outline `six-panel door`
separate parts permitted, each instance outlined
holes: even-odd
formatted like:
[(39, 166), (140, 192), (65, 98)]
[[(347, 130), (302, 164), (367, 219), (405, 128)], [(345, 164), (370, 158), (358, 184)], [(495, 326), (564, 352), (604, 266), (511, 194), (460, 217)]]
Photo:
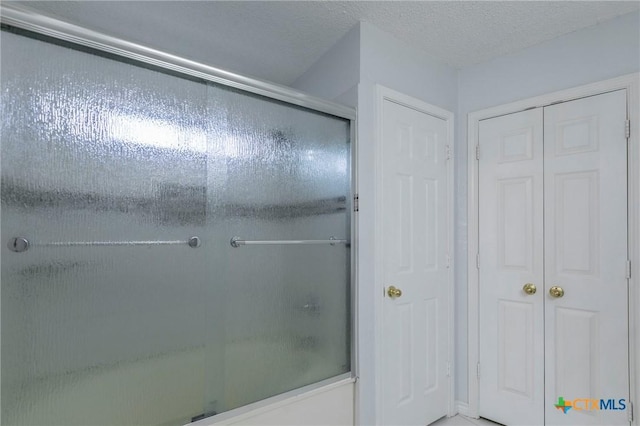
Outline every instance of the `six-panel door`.
[[(544, 342), (543, 319), (543, 217), (542, 108), (482, 121), (480, 125), (480, 142), (482, 155), (479, 166), (480, 209), (479, 213), (480, 281), (480, 415), (504, 424), (522, 424), (523, 420), (532, 425), (544, 424), (543, 396)], [(532, 292), (535, 285), (535, 293), (529, 294), (522, 289), (528, 284)]]
[(386, 293), (392, 285), (403, 292), (387, 294), (383, 304), (383, 339), (384, 343), (382, 388), (383, 408), (383, 425), (426, 425), (447, 414), (448, 388), (447, 381), (448, 267), (447, 260), (449, 219), (447, 204), (448, 195), (447, 121), (385, 99), (383, 106), (383, 223), (384, 283)]
[[(627, 254), (627, 149), (624, 127), (626, 116), (626, 90), (614, 92), (555, 105), (544, 108), (545, 276), (545, 341), (546, 351), (545, 378), (546, 425), (624, 425), (629, 423), (625, 408), (629, 393), (628, 370), (628, 306), (626, 268)], [(573, 405), (568, 411), (556, 408), (560, 397)], [(559, 287), (565, 292), (561, 298), (550, 295), (551, 287)]]
[(627, 410), (629, 389), (628, 359), (627, 216), (627, 148), (624, 127), (626, 116), (626, 90), (614, 92), (485, 120), (480, 123), (479, 197), (480, 299), (480, 415), (505, 424), (588, 425), (628, 424)]

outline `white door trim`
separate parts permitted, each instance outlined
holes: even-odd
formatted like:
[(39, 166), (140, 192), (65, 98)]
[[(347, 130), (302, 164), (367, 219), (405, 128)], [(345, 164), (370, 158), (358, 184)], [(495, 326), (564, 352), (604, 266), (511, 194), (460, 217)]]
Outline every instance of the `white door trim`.
[[(382, 177), (382, 126), (383, 102), (388, 100), (446, 121), (448, 136), (448, 145), (453, 156), (454, 132), (454, 114), (451, 112), (380, 85), (376, 83), (374, 91), (376, 128), (374, 134), (376, 200), (375, 201), (375, 230), (381, 230), (383, 225), (382, 221), (383, 207), (380, 192), (383, 186)], [(375, 251), (374, 291), (376, 296), (374, 309), (376, 350), (375, 358), (376, 378), (376, 418), (378, 423), (383, 419), (382, 412), (382, 388), (381, 377), (383, 377), (382, 365), (383, 353), (382, 331), (383, 327), (383, 291), (384, 291), (382, 254), (380, 250)], [(453, 352), (454, 346), (453, 279), (454, 264), (453, 251), (454, 221), (450, 220), (447, 225), (448, 231), (448, 242), (450, 259), (448, 277), (448, 301), (449, 315), (447, 329), (448, 339), (448, 362), (450, 367), (448, 401), (448, 412), (450, 417), (457, 413), (455, 409)], [(448, 180), (450, 184), (447, 192), (449, 212), (452, 219), (454, 210), (453, 181), (453, 157), (448, 166)], [(383, 237), (382, 232), (376, 232), (375, 239), (375, 246), (380, 248), (383, 243)]]
[(478, 126), (480, 120), (516, 112), (535, 107), (545, 106), (555, 102), (566, 101), (622, 89), (627, 89), (627, 114), (631, 121), (628, 157), (628, 225), (629, 256), (632, 264), (632, 274), (629, 284), (629, 320), (630, 340), (629, 344), (630, 374), (630, 397), (635, 406), (634, 425), (640, 426), (640, 352), (640, 195), (640, 73), (633, 73), (619, 77), (494, 107), (473, 112), (468, 115), (468, 198), (467, 202), (468, 228), (468, 399), (469, 406), (468, 415), (478, 417), (479, 385), (477, 371), (479, 356), (479, 332), (478, 327), (479, 311), (477, 255), (478, 251), (478, 163), (476, 159), (476, 147), (478, 143)]

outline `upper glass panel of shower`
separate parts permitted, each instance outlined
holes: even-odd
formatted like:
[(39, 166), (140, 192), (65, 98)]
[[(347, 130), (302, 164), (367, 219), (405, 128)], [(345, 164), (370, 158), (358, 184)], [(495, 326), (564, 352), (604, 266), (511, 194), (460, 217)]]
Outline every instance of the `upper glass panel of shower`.
[(289, 96), (301, 105), (306, 97), (275, 89), (275, 99), (267, 97), (268, 85), (257, 85), (252, 93), (237, 88), (250, 81), (240, 77), (230, 86), (207, 80), (201, 68), (188, 74), (141, 62), (69, 43), (20, 29), (4, 25), (1, 40), (1, 222), (2, 242), (1, 333), (1, 423), (9, 425), (179, 425), (228, 411), (328, 379), (340, 377), (351, 372), (351, 120), (327, 113), (331, 104), (317, 101), (320, 111), (281, 101)]

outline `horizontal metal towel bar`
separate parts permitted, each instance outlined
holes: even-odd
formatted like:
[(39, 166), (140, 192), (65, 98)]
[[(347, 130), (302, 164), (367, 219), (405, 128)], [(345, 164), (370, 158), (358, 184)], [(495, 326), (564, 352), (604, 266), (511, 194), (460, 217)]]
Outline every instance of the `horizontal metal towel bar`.
[(169, 245), (187, 245), (193, 248), (199, 247), (201, 243), (199, 237), (195, 236), (185, 240), (153, 241), (92, 241), (70, 242), (43, 242), (33, 243), (23, 237), (16, 237), (9, 239), (8, 248), (15, 252), (25, 252), (31, 247), (65, 247), (88, 246), (146, 246)]
[(236, 248), (245, 245), (326, 245), (347, 244), (349, 240), (343, 239), (338, 239), (331, 237), (326, 240), (244, 240), (234, 236), (230, 241), (231, 246)]

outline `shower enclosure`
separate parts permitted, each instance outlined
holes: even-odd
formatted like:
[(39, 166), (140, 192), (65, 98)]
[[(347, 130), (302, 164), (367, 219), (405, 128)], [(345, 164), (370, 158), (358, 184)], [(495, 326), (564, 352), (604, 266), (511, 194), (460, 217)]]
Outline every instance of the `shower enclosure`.
[(351, 177), (353, 111), (157, 52), (23, 11), (4, 8), (1, 44), (1, 239), (1, 424), (6, 425), (180, 425), (215, 415), (288, 392), (351, 375), (352, 190)]

